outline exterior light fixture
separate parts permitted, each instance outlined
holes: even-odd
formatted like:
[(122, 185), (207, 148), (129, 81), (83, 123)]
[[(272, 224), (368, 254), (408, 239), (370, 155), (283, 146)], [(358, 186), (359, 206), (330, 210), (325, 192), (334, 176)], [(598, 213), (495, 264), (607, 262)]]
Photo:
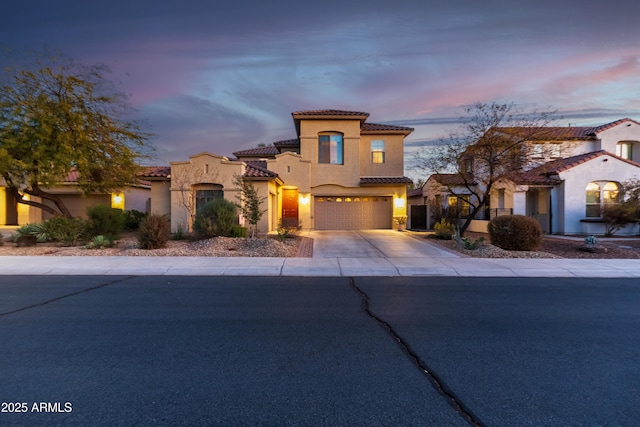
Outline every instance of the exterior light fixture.
[(405, 206), (405, 199), (400, 197), (396, 197), (395, 199), (394, 197), (394, 204), (395, 208), (404, 208)]
[(299, 202), (300, 204), (305, 206), (309, 204), (310, 200), (310, 196), (308, 195), (300, 195), (299, 198)]

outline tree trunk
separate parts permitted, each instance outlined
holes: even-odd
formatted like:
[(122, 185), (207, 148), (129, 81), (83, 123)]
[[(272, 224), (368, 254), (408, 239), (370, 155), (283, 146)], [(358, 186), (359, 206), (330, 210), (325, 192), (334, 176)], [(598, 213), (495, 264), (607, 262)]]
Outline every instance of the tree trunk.
[(31, 189), (25, 189), (23, 193), (33, 196), (52, 201), (59, 210), (54, 209), (54, 208), (43, 203), (25, 199), (23, 194), (14, 186), (10, 186), (8, 187), (18, 203), (38, 208), (52, 215), (62, 215), (71, 219), (71, 214), (64, 203), (59, 197), (46, 192), (40, 188), (38, 184), (33, 184)]

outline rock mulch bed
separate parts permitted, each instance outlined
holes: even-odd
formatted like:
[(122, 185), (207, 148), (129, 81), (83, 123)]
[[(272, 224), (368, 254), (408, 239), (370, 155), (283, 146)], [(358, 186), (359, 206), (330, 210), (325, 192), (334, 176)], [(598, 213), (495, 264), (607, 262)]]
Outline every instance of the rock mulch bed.
[(255, 238), (257, 239), (217, 237), (209, 239), (193, 241), (182, 240), (178, 241), (170, 240), (165, 248), (150, 250), (139, 249), (135, 236), (128, 235), (119, 240), (114, 247), (101, 249), (89, 249), (84, 246), (65, 247), (55, 243), (46, 243), (25, 247), (18, 247), (13, 243), (5, 241), (4, 245), (0, 247), (0, 256), (142, 256), (198, 256), (221, 257), (287, 257), (312, 256), (312, 239), (302, 237), (288, 238), (281, 242), (275, 238)]

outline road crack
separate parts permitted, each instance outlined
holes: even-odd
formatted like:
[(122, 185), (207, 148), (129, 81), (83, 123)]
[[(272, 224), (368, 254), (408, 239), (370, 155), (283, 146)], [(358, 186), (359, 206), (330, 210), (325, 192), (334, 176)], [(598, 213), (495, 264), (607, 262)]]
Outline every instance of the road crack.
[(362, 300), (362, 306), (367, 315), (374, 320), (384, 328), (396, 342), (405, 354), (418, 369), (423, 374), (426, 376), (431, 384), (438, 392), (470, 425), (480, 427), (484, 425), (477, 416), (472, 413), (461, 401), (452, 390), (450, 390), (442, 380), (418, 355), (409, 345), (394, 329), (390, 324), (371, 311), (368, 295), (356, 285), (354, 278), (349, 277), (350, 285), (355, 292), (359, 294)]
[(91, 287), (60, 296), (38, 303), (16, 309), (6, 312), (0, 313), (0, 317), (3, 317), (35, 308), (43, 306), (68, 298), (78, 295), (96, 290), (118, 283), (131, 279), (136, 276), (130, 276), (104, 283)]

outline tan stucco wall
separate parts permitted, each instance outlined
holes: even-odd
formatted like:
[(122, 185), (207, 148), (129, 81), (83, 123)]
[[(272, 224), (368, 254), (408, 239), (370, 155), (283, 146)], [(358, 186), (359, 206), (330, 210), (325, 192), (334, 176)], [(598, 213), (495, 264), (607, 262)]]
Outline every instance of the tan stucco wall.
[(170, 181), (151, 181), (151, 200), (150, 213), (160, 215), (164, 215), (171, 216), (171, 200)]
[[(355, 187), (359, 184), (360, 172), (360, 120), (300, 120), (300, 148), (302, 157), (311, 161), (311, 187), (328, 184), (332, 184)], [(318, 135), (322, 132), (339, 132), (343, 134), (343, 165), (323, 164), (318, 164)]]
[[(65, 205), (70, 212), (72, 216), (87, 219), (87, 208), (92, 206), (103, 205), (111, 206), (111, 194), (103, 194), (83, 195), (79, 193), (74, 193), (72, 194), (57, 194), (63, 201)], [(42, 219), (45, 220), (51, 218), (51, 215), (46, 212), (42, 212)], [(54, 206), (54, 204), (48, 201), (45, 201), (45, 205)]]
[[(365, 134), (361, 136), (360, 147), (360, 176), (366, 177), (379, 176), (404, 176), (404, 135)], [(379, 164), (372, 163), (371, 146), (371, 140), (383, 140), (385, 143), (385, 163)]]
[(311, 190), (311, 174), (312, 162), (307, 159), (303, 159), (301, 155), (289, 152), (278, 155), (273, 159), (267, 160), (267, 168), (272, 171), (278, 174), (278, 175), (285, 185), (290, 186), (297, 187), (300, 193), (309, 193)]
[(175, 231), (181, 228), (185, 230), (191, 230), (191, 226), (195, 213), (193, 194), (193, 186), (199, 184), (215, 184), (222, 185), (225, 199), (235, 203), (238, 199), (234, 196), (240, 192), (233, 184), (234, 175), (243, 175), (245, 171), (245, 164), (239, 161), (230, 161), (226, 157), (208, 153), (201, 153), (190, 157), (188, 161), (178, 162), (171, 162), (171, 185), (170, 189), (171, 195), (171, 230)]

